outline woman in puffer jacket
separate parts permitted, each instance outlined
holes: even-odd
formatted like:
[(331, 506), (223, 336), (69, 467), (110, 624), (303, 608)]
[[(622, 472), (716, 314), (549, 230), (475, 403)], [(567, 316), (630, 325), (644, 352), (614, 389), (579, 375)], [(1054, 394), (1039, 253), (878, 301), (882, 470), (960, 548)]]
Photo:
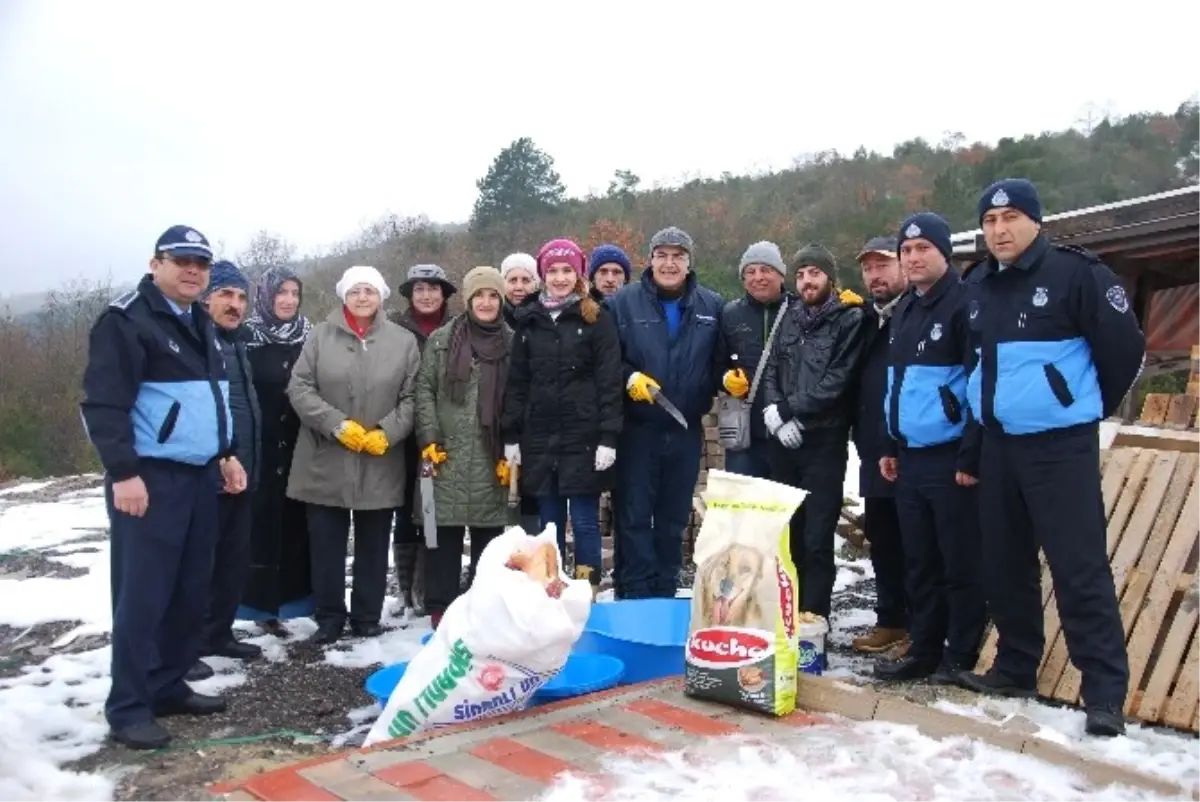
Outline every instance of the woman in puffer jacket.
[(598, 508), (601, 493), (610, 487), (616, 444), (622, 425), (623, 393), (620, 345), (616, 325), (609, 312), (590, 297), (584, 277), (586, 260), (578, 244), (563, 238), (545, 243), (536, 259), (542, 291), (529, 297), (515, 311), (516, 328), (503, 417), (507, 461), (520, 466), (519, 478), (523, 496), (537, 497), (542, 525), (556, 524), (560, 551), (566, 563), (566, 524), (569, 516), (573, 529), (575, 576), (599, 584), (602, 574)]

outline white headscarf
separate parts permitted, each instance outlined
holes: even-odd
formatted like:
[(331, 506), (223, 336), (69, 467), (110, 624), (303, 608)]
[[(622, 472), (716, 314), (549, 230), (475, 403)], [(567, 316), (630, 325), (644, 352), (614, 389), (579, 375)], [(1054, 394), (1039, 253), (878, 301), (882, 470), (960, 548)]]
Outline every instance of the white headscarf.
[(522, 269), (526, 271), (530, 274), (534, 281), (535, 286), (540, 286), (540, 282), (538, 276), (537, 263), (535, 257), (527, 253), (519, 252), (508, 255), (501, 263), (500, 272), (502, 279), (506, 279), (511, 270)]
[(383, 277), (375, 267), (358, 265), (348, 268), (336, 285), (335, 290), (339, 298), (345, 303), (346, 296), (353, 287), (359, 284), (367, 284), (374, 287), (381, 296), (381, 301), (385, 301), (389, 298), (391, 291)]

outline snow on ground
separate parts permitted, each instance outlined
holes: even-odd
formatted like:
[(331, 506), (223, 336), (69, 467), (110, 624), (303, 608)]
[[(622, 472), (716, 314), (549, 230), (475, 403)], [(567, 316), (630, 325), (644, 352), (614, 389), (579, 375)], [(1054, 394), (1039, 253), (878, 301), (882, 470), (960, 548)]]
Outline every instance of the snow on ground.
[(6, 489), (0, 490), (0, 496), (5, 496), (23, 494), (36, 492), (50, 486), (54, 480), (42, 481), (28, 482), (12, 486)]
[(542, 802), (581, 802), (587, 800), (646, 802), (667, 798), (678, 801), (795, 799), (799, 782), (806, 798), (961, 800), (1162, 799), (1148, 791), (1117, 786), (1091, 788), (1072, 771), (1029, 757), (965, 738), (937, 740), (922, 735), (914, 727), (876, 722), (836, 723), (802, 728), (772, 741), (750, 737), (703, 739), (687, 749), (656, 755), (609, 757), (602, 764), (613, 784), (605, 790), (597, 788), (588, 778), (577, 775), (561, 775)]

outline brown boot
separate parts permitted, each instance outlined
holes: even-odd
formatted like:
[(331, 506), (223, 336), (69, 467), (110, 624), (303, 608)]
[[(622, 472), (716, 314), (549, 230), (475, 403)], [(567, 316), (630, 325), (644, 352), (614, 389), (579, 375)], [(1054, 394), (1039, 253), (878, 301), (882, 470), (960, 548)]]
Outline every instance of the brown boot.
[(896, 628), (885, 628), (875, 627), (869, 634), (853, 639), (851, 646), (856, 651), (873, 654), (886, 651), (906, 640), (907, 634), (904, 629)]
[(887, 651), (886, 657), (891, 660), (899, 660), (907, 655), (911, 644), (911, 642), (907, 636)]

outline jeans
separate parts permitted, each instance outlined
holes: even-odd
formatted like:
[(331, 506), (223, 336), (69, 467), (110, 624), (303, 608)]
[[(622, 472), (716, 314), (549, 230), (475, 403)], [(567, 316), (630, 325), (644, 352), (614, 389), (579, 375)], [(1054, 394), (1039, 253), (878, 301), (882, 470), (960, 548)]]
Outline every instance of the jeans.
[(599, 529), (599, 495), (580, 495), (562, 496), (557, 493), (557, 481), (553, 481), (554, 492), (537, 498), (543, 528), (552, 522), (556, 526), (559, 549), (565, 564), (566, 556), (566, 528), (568, 513), (573, 526), (576, 573), (578, 577), (580, 567), (590, 568), (589, 579), (593, 585), (599, 584), (602, 574), (601, 536)]

